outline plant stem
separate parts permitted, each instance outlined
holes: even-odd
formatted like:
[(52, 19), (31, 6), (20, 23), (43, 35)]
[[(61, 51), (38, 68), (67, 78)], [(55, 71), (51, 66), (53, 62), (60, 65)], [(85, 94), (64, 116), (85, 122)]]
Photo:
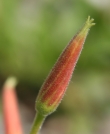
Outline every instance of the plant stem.
[(42, 115), (38, 112), (36, 116), (35, 117), (32, 127), (30, 134), (38, 134), (40, 129), (41, 129), (43, 123), (45, 119), (45, 116)]

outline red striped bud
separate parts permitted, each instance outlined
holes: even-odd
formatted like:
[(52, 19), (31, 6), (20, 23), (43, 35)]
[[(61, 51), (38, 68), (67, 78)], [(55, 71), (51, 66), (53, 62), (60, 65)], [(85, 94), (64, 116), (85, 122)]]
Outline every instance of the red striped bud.
[(72, 72), (73, 72), (78, 59), (80, 54), (83, 47), (83, 45), (89, 30), (91, 26), (95, 25), (95, 23), (93, 23), (94, 19), (90, 19), (90, 17), (89, 16), (86, 22), (82, 28), (73, 38), (64, 50), (57, 61), (55, 65), (52, 69), (50, 73), (42, 86), (39, 92), (36, 102), (36, 108), (39, 112), (39, 113), (43, 115), (47, 115), (51, 113), (56, 110), (57, 107), (61, 101), (63, 97), (70, 80), (72, 76)]

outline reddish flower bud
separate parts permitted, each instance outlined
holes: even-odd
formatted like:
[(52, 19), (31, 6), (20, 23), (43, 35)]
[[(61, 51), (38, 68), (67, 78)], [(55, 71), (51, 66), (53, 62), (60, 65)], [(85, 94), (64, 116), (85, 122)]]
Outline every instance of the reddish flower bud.
[(43, 115), (47, 115), (51, 113), (56, 110), (56, 109), (64, 95), (66, 89), (72, 76), (72, 73), (74, 69), (80, 54), (83, 47), (83, 45), (89, 30), (91, 26), (92, 26), (96, 23), (93, 23), (94, 19), (90, 19), (90, 17), (88, 17), (88, 18), (82, 29), (76, 34), (64, 50), (60, 56), (58, 60), (45, 81), (41, 88), (36, 101), (36, 108), (39, 112), (39, 113)]

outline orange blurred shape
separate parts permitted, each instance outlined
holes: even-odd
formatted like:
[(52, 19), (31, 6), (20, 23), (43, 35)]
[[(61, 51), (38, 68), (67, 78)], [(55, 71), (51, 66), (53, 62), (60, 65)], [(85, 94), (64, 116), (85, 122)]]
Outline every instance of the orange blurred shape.
[(3, 87), (2, 98), (3, 108), (4, 122), (5, 130), (5, 134), (23, 134), (22, 127), (19, 114), (18, 105), (17, 98), (16, 96), (15, 87), (17, 83), (16, 79), (13, 77), (11, 77), (7, 79)]

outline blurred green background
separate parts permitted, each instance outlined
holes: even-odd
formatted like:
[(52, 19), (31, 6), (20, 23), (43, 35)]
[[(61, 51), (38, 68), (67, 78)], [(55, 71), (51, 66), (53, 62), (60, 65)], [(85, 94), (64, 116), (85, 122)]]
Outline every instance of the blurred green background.
[[(19, 81), (17, 88), (17, 94), (20, 105), (25, 105), (28, 109), (34, 111), (34, 102), (41, 85), (45, 79), (58, 57), (61, 52), (70, 40), (76, 33), (81, 27), (89, 15), (95, 19), (96, 26), (92, 27), (89, 34), (79, 60), (76, 67), (74, 74), (69, 87), (63, 100), (57, 111), (48, 118), (47, 119), (41, 132), (47, 134), (102, 134), (102, 133), (106, 134), (110, 133), (110, 129), (108, 129), (110, 126), (110, 0), (103, 1), (97, 0), (47, 0), (43, 1), (37, 0), (0, 0), (0, 88), (6, 79), (10, 76), (15, 76)], [(30, 113), (34, 116), (33, 112)], [(31, 118), (29, 121), (32, 122)]]

